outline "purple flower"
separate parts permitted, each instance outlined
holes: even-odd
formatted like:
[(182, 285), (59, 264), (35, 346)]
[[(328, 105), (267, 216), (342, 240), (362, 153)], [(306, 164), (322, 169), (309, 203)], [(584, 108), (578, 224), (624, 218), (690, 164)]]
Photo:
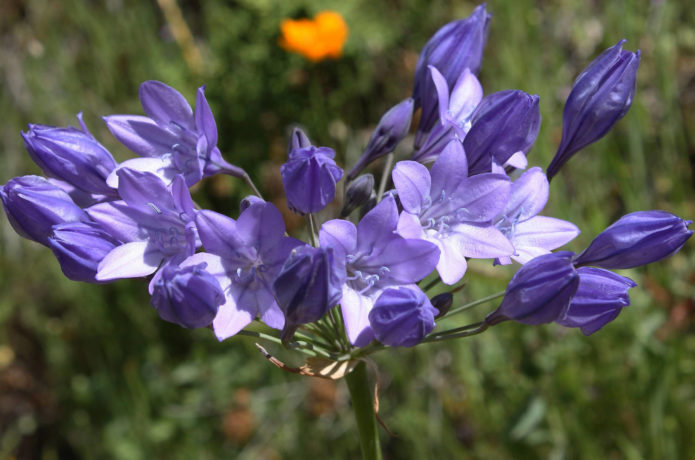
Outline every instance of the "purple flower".
[(575, 258), (575, 265), (594, 265), (605, 268), (614, 269), (624, 269), (631, 268), (657, 261), (672, 255), (681, 248), (694, 232), (687, 228), (693, 221), (687, 221), (665, 211), (652, 210), (631, 213), (622, 217), (598, 235), (584, 251)]
[(343, 172), (334, 161), (335, 151), (327, 147), (318, 147), (310, 146), (290, 151), (288, 161), (281, 168), (281, 174), (289, 208), (299, 214), (315, 213), (321, 210), (334, 199), (336, 191), (336, 183), (343, 177)]
[[(63, 128), (38, 125), (29, 125), (29, 131), (22, 134), (28, 153), (38, 166), (49, 176), (60, 179), (87, 193), (117, 196), (115, 191), (107, 185), (106, 178), (116, 168), (117, 164), (110, 153), (89, 133), (84, 125), (82, 130), (71, 127)], [(82, 124), (81, 114), (77, 117)]]
[(374, 178), (372, 174), (363, 174), (353, 181), (346, 189), (343, 201), (344, 202), (340, 217), (343, 218), (347, 216), (359, 207), (368, 202), (374, 192)]
[(284, 316), (275, 299), (272, 286), (291, 251), (304, 243), (293, 238), (284, 236), (285, 226), (280, 213), (272, 203), (254, 203), (244, 210), (236, 221), (230, 218), (211, 211), (199, 211), (195, 218), (202, 243), (208, 253), (199, 253), (189, 258), (187, 263), (195, 264), (202, 262), (207, 263), (207, 271), (216, 277), (226, 295), (226, 301), (221, 307), (213, 322), (213, 328), (219, 340), (223, 340), (237, 333), (257, 317), (271, 327), (281, 330), (285, 324)]
[(616, 274), (607, 270), (589, 267), (581, 267), (576, 271), (579, 275), (579, 286), (571, 302), (566, 316), (555, 322), (566, 327), (579, 327), (585, 335), (590, 335), (602, 328), (603, 326), (617, 317), (623, 308), (630, 305), (628, 290), (637, 285), (630, 279)]
[(86, 213), (74, 203), (68, 194), (42, 177), (36, 176), (24, 176), (12, 178), (7, 184), (0, 187), (0, 196), (7, 216), (14, 230), (23, 237), (48, 246), (48, 240), (54, 225), (66, 222), (88, 221), (89, 219)]
[(454, 284), (462, 278), (467, 268), (466, 258), (493, 258), (511, 255), (515, 250), (508, 239), (492, 225), (492, 219), (501, 212), (508, 200), (511, 186), (508, 176), (491, 173), (468, 177), (466, 158), (460, 143), (453, 140), (433, 165), (431, 171), (419, 163), (412, 161), (399, 161), (393, 171), (393, 180), (405, 213), (401, 214), (398, 225), (398, 232), (405, 237), (422, 239), (437, 245), (441, 254), (436, 268), (443, 282), (447, 284)]
[(400, 142), (407, 134), (409, 130), (413, 111), (413, 99), (409, 98), (402, 101), (390, 109), (383, 115), (376, 128), (372, 134), (364, 153), (348, 174), (346, 180), (351, 181), (367, 166), (375, 160), (393, 151)]
[(563, 130), (562, 139), (554, 158), (547, 169), (547, 175), (551, 179), (559, 170), (575, 153), (604, 136), (618, 120), (622, 118), (631, 106), (636, 86), (636, 76), (640, 61), (640, 50), (634, 53), (621, 48), (626, 40), (621, 40), (618, 44), (606, 50), (589, 65), (577, 78), (566, 102), (563, 114)]
[(357, 226), (345, 220), (331, 220), (322, 225), (319, 235), (321, 247), (334, 248), (336, 260), (345, 260), (348, 281), (343, 285), (343, 294), (340, 303), (348, 337), (352, 344), (359, 347), (366, 346), (374, 337), (368, 316), (377, 298), (388, 287), (409, 286), (429, 275), (436, 265), (439, 257), (439, 251), (436, 246), (428, 242), (416, 239), (406, 239), (396, 233), (398, 221), (398, 212), (394, 198), (389, 195), (364, 216)]
[(417, 345), (434, 329), (435, 323), (434, 318), (438, 311), (432, 305), (427, 297), (419, 288), (401, 287), (386, 289), (378, 298), (369, 314), (369, 322), (376, 338), (379, 342), (392, 347), (411, 347)]
[(72, 280), (93, 283), (97, 283), (96, 276), (99, 264), (107, 254), (121, 243), (94, 223), (90, 222), (67, 222), (60, 224), (54, 225), (52, 233), (48, 240), (48, 244), (60, 264), (62, 271), (66, 277)]
[(490, 326), (506, 320), (513, 320), (520, 323), (532, 325), (547, 323), (565, 318), (570, 302), (578, 289), (579, 281), (579, 276), (572, 263), (573, 253), (565, 251), (543, 255), (535, 258), (521, 267), (508, 284), (504, 298), (500, 306), (486, 317), (485, 322)]
[(273, 290), (278, 303), (285, 316), (285, 331), (292, 329), (299, 325), (317, 321), (326, 313), (339, 302), (342, 295), (342, 286), (345, 282), (345, 269), (342, 260), (335, 260), (333, 248), (315, 248), (308, 246), (300, 246), (292, 250), (273, 284)]
[[(191, 186), (205, 177), (220, 173), (241, 177), (245, 174), (243, 170), (226, 162), (216, 145), (218, 137), (216, 124), (210, 108), (204, 95), (204, 87), (198, 88), (194, 113), (185, 98), (176, 90), (159, 81), (146, 81), (140, 85), (139, 95), (144, 110), (148, 117), (132, 115), (116, 115), (104, 117), (107, 127), (120, 142), (137, 154), (143, 157), (123, 162), (118, 168), (127, 168), (154, 173), (169, 184), (177, 174), (183, 174), (187, 185)], [(118, 177), (115, 173), (109, 176), (108, 181), (111, 186), (117, 187)]]
[(165, 266), (154, 283), (151, 301), (152, 306), (156, 309), (160, 317), (166, 321), (174, 323), (186, 328), (199, 328), (209, 326), (218, 312), (218, 307), (225, 302), (225, 296), (216, 278), (205, 270), (206, 264), (201, 264), (178, 267), (172, 264)]
[[(559, 248), (579, 235), (579, 230), (573, 223), (562, 220), (538, 215), (543, 209), (548, 199), (549, 186), (547, 178), (540, 168), (534, 167), (525, 172), (513, 183), (509, 201), (503, 212), (494, 219), (495, 225), (513, 244), (515, 251), (511, 258), (522, 265), (537, 256), (550, 253), (554, 249)], [(500, 257), (497, 261), (502, 264), (507, 264), (511, 263), (510, 257)]]
[[(424, 134), (430, 131), (437, 122), (437, 94), (429, 74), (428, 66), (436, 67), (446, 80), (449, 87), (453, 86), (465, 69), (469, 69), (474, 74), (478, 74), (482, 61), (483, 50), (487, 39), (489, 21), (491, 16), (485, 11), (485, 5), (479, 5), (468, 18), (452, 22), (440, 28), (427, 43), (420, 54), (415, 73), (415, 82), (413, 94), (416, 108), (423, 106), (418, 132)], [(416, 149), (420, 147), (424, 137), (416, 137), (415, 145)]]
[(461, 74), (450, 92), (446, 80), (435, 67), (429, 66), (430, 73), (437, 92), (440, 122), (433, 126), (422, 146), (414, 154), (412, 159), (422, 163), (426, 163), (437, 158), (449, 141), (456, 138), (464, 139), (471, 126), (471, 117), (475, 109), (482, 99), (483, 91), (478, 79), (466, 68)]
[(491, 171), (493, 161), (499, 165), (503, 165), (518, 152), (527, 153), (535, 141), (540, 127), (541, 119), (539, 107), (539, 96), (531, 95), (519, 90), (504, 90), (487, 96), (480, 102), (472, 116), (470, 129), (463, 141), (464, 148), (468, 157), (469, 165), (469, 174), (473, 175)]
[[(146, 276), (155, 272), (162, 262), (177, 264), (188, 256), (193, 254), (200, 245), (193, 219), (195, 212), (190, 194), (182, 176), (175, 177), (171, 189), (158, 177), (151, 173), (121, 168), (118, 172), (119, 180), (119, 194), (124, 200), (97, 204), (87, 209), (89, 216), (101, 226), (105, 231), (124, 244), (113, 249), (100, 263), (96, 279), (100, 281)], [(156, 280), (156, 276), (149, 289)]]

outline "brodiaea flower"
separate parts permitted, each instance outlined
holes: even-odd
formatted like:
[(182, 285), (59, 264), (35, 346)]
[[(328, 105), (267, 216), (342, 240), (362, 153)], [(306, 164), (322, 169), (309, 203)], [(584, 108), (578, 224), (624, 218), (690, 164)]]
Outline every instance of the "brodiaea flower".
[(312, 19), (284, 20), (281, 25), (282, 35), (278, 43), (286, 50), (297, 53), (312, 61), (318, 61), (328, 58), (339, 58), (342, 54), (342, 49), (348, 35), (348, 27), (340, 14), (332, 11), (324, 11), (319, 13)]

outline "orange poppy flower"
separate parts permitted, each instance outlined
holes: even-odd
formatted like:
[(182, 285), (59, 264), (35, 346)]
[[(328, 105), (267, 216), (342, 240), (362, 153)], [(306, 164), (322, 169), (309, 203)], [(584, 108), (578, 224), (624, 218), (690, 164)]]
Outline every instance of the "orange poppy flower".
[(332, 11), (324, 11), (319, 13), (312, 19), (300, 19), (296, 20), (286, 19), (281, 23), (281, 35), (279, 43), (285, 50), (297, 53), (314, 62), (329, 58), (339, 58), (342, 54), (342, 49), (348, 35), (348, 27), (340, 14)]

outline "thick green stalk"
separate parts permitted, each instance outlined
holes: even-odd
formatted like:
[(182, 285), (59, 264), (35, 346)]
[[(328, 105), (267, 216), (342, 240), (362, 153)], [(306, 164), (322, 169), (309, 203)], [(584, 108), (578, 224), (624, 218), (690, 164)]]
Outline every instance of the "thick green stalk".
[(360, 362), (351, 373), (345, 377), (350, 393), (352, 406), (355, 414), (363, 459), (366, 460), (381, 460), (382, 458), (378, 434), (378, 428), (375, 415), (372, 397), (372, 389), (369, 384), (365, 362)]

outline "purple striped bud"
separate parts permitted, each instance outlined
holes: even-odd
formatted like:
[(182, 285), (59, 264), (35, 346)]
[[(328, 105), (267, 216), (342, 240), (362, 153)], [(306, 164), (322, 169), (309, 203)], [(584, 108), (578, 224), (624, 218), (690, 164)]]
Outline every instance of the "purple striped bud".
[(375, 160), (393, 151), (403, 138), (407, 135), (409, 130), (413, 112), (413, 98), (408, 98), (389, 109), (382, 117), (373, 133), (363, 154), (355, 165), (350, 171), (347, 176), (347, 180), (352, 180), (366, 167)]
[(22, 134), (28, 153), (45, 174), (65, 181), (77, 188), (89, 193), (111, 195), (117, 196), (116, 192), (106, 184), (106, 178), (116, 168), (117, 164), (111, 154), (88, 132), (71, 127), (63, 128), (38, 125), (29, 125), (29, 131)]
[(310, 147), (312, 145), (308, 137), (300, 127), (294, 127), (290, 136), (288, 147), (288, 154), (297, 149), (302, 148)]
[(336, 191), (336, 183), (343, 177), (343, 170), (337, 166), (334, 160), (335, 151), (327, 147), (318, 147), (310, 146), (297, 149), (291, 151), (287, 162), (281, 166), (281, 174), (289, 208), (299, 214), (315, 213), (321, 210), (334, 199)]
[(92, 283), (98, 283), (95, 278), (99, 264), (108, 253), (121, 243), (116, 240), (94, 223), (88, 222), (68, 222), (62, 224), (54, 225), (52, 233), (48, 240), (48, 244), (58, 261), (65, 276), (71, 280)]
[(485, 322), (490, 326), (506, 320), (512, 320), (523, 324), (536, 325), (559, 320), (565, 317), (571, 300), (577, 290), (579, 282), (579, 276), (572, 263), (573, 253), (565, 251), (538, 256), (522, 266), (509, 282), (504, 298), (500, 306), (486, 317)]
[(371, 197), (374, 192), (374, 178), (372, 174), (365, 174), (360, 176), (347, 187), (345, 194), (343, 207), (340, 214), (341, 218), (348, 216), (353, 211), (367, 202)]
[[(423, 48), (416, 66), (413, 96), (416, 110), (421, 105), (423, 109), (417, 133), (428, 133), (437, 122), (439, 117), (437, 92), (429, 74), (428, 66), (432, 66), (438, 69), (446, 80), (449, 87), (453, 87), (460, 75), (467, 67), (474, 75), (479, 72), (488, 33), (488, 25), (491, 17), (487, 12), (484, 4), (477, 7), (468, 18), (449, 23), (439, 29)], [(416, 150), (421, 146), (425, 138), (416, 138), (415, 145)]]
[(75, 204), (67, 193), (49, 182), (45, 178), (38, 176), (23, 176), (14, 178), (0, 188), (0, 194), (6, 214), (14, 230), (22, 236), (26, 238), (48, 246), (48, 239), (52, 232), (52, 226), (66, 222), (88, 221), (89, 219), (84, 211)]
[(490, 95), (482, 99), (472, 116), (472, 126), (463, 141), (464, 149), (468, 158), (469, 170), (469, 176), (491, 171), (493, 161), (499, 165), (503, 165), (517, 152), (527, 153), (535, 141), (540, 128), (541, 118), (539, 107), (539, 96), (531, 95), (519, 90), (504, 90)]
[(219, 306), (225, 302), (225, 296), (216, 278), (205, 270), (206, 264), (202, 263), (196, 265), (181, 267), (167, 265), (160, 270), (158, 277), (154, 283), (151, 303), (162, 319), (190, 329), (204, 327), (211, 324), (218, 311)]
[(561, 325), (567, 327), (579, 327), (586, 336), (592, 334), (617, 317), (623, 308), (630, 305), (628, 290), (637, 285), (632, 280), (609, 271), (590, 267), (582, 267), (577, 270), (579, 277), (579, 286), (570, 304), (566, 317), (555, 321)]
[(434, 319), (438, 312), (424, 293), (419, 288), (402, 287), (386, 289), (377, 299), (372, 309), (369, 313), (369, 322), (377, 340), (386, 345), (393, 347), (412, 347), (419, 343), (434, 329), (435, 323)]
[(546, 170), (549, 179), (556, 175), (559, 170), (575, 153), (604, 136), (618, 120), (624, 116), (630, 107), (635, 93), (637, 72), (640, 61), (640, 51), (634, 52), (621, 49), (626, 40), (621, 40), (618, 44), (606, 50), (589, 65), (577, 78), (566, 102), (563, 114), (563, 130), (562, 139), (554, 158)]
[(602, 232), (592, 241), (588, 248), (575, 258), (575, 265), (595, 265), (603, 268), (616, 269), (627, 269), (654, 262), (667, 257), (680, 250), (694, 232), (688, 228), (692, 221), (687, 221), (665, 211), (652, 210), (635, 212), (625, 215)]
[(342, 295), (342, 286), (345, 282), (346, 274), (344, 265), (334, 258), (333, 248), (315, 248), (305, 245), (293, 249), (283, 266), (273, 285), (274, 294), (280, 308), (285, 316), (285, 337), (287, 330), (291, 334), (298, 325), (317, 321), (338, 303)]

